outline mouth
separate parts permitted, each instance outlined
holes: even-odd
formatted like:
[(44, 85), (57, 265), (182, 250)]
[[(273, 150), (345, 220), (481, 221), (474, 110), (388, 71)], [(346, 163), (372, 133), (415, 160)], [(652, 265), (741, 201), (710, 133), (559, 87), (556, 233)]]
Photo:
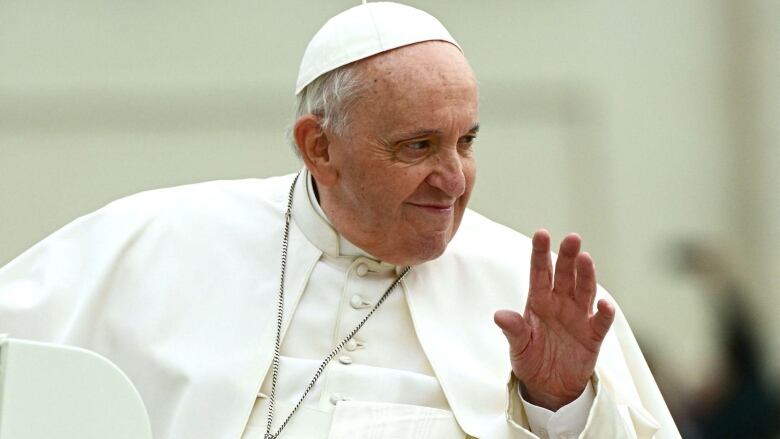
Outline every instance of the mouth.
[(426, 203), (411, 203), (407, 203), (412, 206), (423, 210), (430, 213), (437, 214), (449, 214), (453, 212), (454, 208), (454, 204), (448, 204)]

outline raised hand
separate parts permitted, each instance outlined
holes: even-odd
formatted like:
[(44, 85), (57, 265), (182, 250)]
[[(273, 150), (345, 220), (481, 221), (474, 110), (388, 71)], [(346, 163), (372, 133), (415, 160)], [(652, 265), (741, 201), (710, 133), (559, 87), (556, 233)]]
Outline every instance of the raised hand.
[(550, 252), (550, 234), (545, 230), (538, 230), (533, 237), (533, 249), (531, 257), (530, 284), (525, 311), (523, 315), (511, 310), (498, 310), (494, 316), (495, 323), (502, 329), (510, 345), (510, 359), (513, 372), (522, 384), (525, 399), (531, 403), (554, 411), (576, 399), (584, 389), (593, 372), (601, 345), (614, 319), (615, 307), (606, 300), (599, 300), (597, 307), (598, 311), (594, 314), (593, 307), (596, 291), (595, 265), (588, 253), (580, 252), (581, 238), (575, 234), (567, 235), (561, 243), (554, 272)]

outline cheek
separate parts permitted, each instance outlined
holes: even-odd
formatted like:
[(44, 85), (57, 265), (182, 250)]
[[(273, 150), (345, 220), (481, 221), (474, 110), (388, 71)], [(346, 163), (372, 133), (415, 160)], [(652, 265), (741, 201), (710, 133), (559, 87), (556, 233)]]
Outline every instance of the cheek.
[(403, 201), (403, 197), (398, 189), (397, 183), (398, 179), (393, 176), (369, 171), (376, 168), (376, 164), (375, 166), (362, 169), (368, 169), (368, 172), (355, 173), (352, 186), (353, 190), (352, 196), (354, 208), (359, 212), (359, 215), (369, 219), (373, 222), (378, 223), (384, 222), (389, 220), (394, 216), (401, 201)]
[(400, 201), (410, 201), (416, 198), (418, 202), (422, 199), (429, 199), (430, 192), (433, 190), (427, 179), (433, 174), (433, 170), (423, 166), (414, 166), (404, 170), (402, 174), (397, 176), (393, 184), (396, 196)]
[(477, 171), (476, 167), (476, 163), (473, 157), (463, 161), (463, 171), (465, 179), (466, 185), (466, 191), (464, 195), (467, 198), (474, 186), (476, 179), (476, 175)]
[(364, 204), (372, 199), (372, 188), (376, 186), (375, 175), (370, 171), (374, 168), (369, 164), (364, 163), (360, 160), (355, 158), (343, 161), (339, 174), (353, 204)]

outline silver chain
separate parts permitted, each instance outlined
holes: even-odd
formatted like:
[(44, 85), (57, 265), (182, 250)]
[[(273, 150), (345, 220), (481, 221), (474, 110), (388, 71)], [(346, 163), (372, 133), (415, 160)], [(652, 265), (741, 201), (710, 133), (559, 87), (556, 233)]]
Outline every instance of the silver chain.
[(276, 333), (272, 366), (272, 377), (266, 433), (263, 439), (276, 439), (287, 425), (294, 414), (300, 407), (329, 363), (338, 353), (356, 334), (375, 312), (384, 302), (389, 295), (404, 278), (411, 268), (410, 266), (405, 267), (399, 275), (364, 318), (343, 338), (323, 360), (295, 406), (275, 433), (271, 433), (274, 414), (275, 400), (275, 394), (279, 372), (281, 336), (283, 324), (284, 304), (284, 288), (289, 242), (289, 238), (294, 190), (300, 174), (295, 177), (289, 192), (287, 209), (285, 215), (285, 224), (282, 248), (280, 283), (278, 297)]

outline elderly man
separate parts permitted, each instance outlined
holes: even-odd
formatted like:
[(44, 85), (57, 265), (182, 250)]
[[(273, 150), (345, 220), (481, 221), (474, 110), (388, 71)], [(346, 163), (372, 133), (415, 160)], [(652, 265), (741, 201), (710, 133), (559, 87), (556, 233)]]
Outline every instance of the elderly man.
[(149, 410), (156, 438), (453, 438), (611, 437), (669, 438), (679, 436), (623, 316), (603, 291), (597, 289), (594, 265), (575, 234), (563, 239), (554, 268), (548, 232), (540, 231), (530, 240), (466, 209), (476, 175), (473, 147), (479, 128), (477, 82), (459, 46), (435, 18), (416, 9), (392, 3), (369, 3), (351, 9), (331, 19), (312, 40), (303, 59), (298, 84), (299, 112), (291, 133), (305, 166), (299, 174), (262, 180), (208, 183), (148, 192), (120, 200), (63, 228), (0, 270), (0, 331), (19, 337), (73, 344), (98, 351), (121, 366), (137, 386)]

